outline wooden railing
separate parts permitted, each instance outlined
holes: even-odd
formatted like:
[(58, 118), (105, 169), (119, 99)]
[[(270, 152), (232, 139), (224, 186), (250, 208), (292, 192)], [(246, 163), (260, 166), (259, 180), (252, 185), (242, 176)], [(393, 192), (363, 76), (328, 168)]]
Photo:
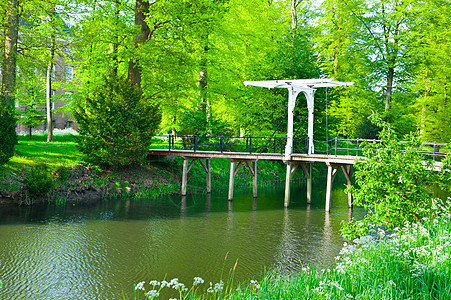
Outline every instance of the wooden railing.
[[(234, 152), (239, 152), (252, 154), (265, 153), (283, 154), (285, 150), (286, 136), (274, 137), (246, 136), (242, 137), (208, 136), (186, 135), (165, 135), (154, 137), (151, 148), (156, 149), (180, 150), (203, 151)], [(314, 140), (315, 150), (315, 154), (333, 155), (362, 156), (362, 143), (377, 143), (381, 140), (332, 138), (326, 141)], [(434, 161), (438, 161), (445, 157), (447, 153), (439, 150), (447, 146), (447, 143), (427, 142), (422, 142), (418, 151), (425, 156), (430, 156)], [(307, 154), (307, 137), (293, 138), (293, 154)], [(404, 140), (400, 143), (407, 143)]]

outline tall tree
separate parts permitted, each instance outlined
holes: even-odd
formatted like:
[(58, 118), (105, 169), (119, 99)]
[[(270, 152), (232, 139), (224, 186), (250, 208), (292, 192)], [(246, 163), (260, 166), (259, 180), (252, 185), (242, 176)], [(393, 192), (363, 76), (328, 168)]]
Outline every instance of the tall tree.
[(451, 3), (444, 1), (428, 0), (424, 0), (419, 2), (415, 12), (415, 25), (412, 32), (414, 42), (411, 46), (412, 57), (413, 61), (412, 65), (412, 71), (415, 75), (415, 79), (413, 88), (413, 92), (419, 95), (417, 102), (415, 103), (417, 124), (420, 129), (423, 141), (428, 141), (451, 142), (451, 103), (449, 99), (450, 90), (449, 81), (451, 77), (451, 62), (449, 58), (449, 53), (451, 53), (451, 21), (449, 17), (451, 13)]
[(52, 3), (48, 12), (50, 27), (50, 40), (48, 52), (47, 66), (46, 75), (46, 111), (47, 133), (47, 142), (53, 142), (53, 125), (52, 102), (52, 76), (54, 69), (54, 65), (56, 45), (56, 13), (55, 4)]
[(16, 79), (16, 65), (17, 47), (18, 41), (19, 19), (19, 5), (18, 0), (8, 0), (7, 17), (7, 26), (5, 34), (5, 40), (4, 57), (2, 67), (2, 93), (5, 97), (6, 104), (9, 105), (12, 100), (14, 99)]
[[(139, 48), (139, 46), (144, 44), (147, 40), (151, 39), (151, 31), (146, 19), (149, 13), (149, 9), (150, 3), (146, 0), (136, 0), (134, 14), (135, 26), (139, 27), (139, 31), (136, 33), (134, 43), (135, 48)], [(128, 73), (128, 79), (141, 90), (141, 77), (142, 67), (140, 64), (139, 59), (135, 58), (130, 58), (129, 62)]]

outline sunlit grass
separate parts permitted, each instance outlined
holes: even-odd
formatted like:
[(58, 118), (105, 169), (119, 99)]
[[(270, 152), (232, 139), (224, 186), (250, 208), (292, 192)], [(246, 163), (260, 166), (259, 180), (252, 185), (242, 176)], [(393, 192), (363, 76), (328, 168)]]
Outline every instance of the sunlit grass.
[(47, 165), (51, 169), (56, 169), (60, 167), (66, 167), (76, 165), (81, 162), (82, 157), (77, 148), (73, 135), (54, 135), (54, 142), (47, 143), (45, 134), (40, 134), (31, 136), (30, 140), (28, 136), (20, 135), (18, 137), (18, 145), (16, 145), (16, 153), (4, 167), (8, 170), (12, 171), (16, 171), (24, 167), (31, 167), (42, 163)]

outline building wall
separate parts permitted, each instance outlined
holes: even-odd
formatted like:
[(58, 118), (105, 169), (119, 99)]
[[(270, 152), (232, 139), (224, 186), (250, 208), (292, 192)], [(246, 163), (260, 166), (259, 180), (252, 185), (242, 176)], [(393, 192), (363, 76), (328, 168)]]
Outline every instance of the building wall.
[[(73, 117), (67, 112), (61, 111), (55, 112), (55, 110), (65, 106), (70, 99), (71, 95), (76, 93), (76, 90), (52, 89), (52, 99), (53, 129), (62, 129), (71, 128), (75, 130), (78, 130), (78, 125)], [(54, 65), (52, 77), (56, 80), (66, 82), (73, 80), (74, 76), (74, 69), (71, 65), (66, 65), (62, 59), (58, 57)], [(20, 123), (20, 116), (16, 128), (16, 133), (21, 133), (30, 131), (28, 127)], [(47, 124), (45, 117), (43, 117), (42, 126), (32, 128), (32, 130), (40, 131), (46, 130)], [(41, 106), (37, 108), (45, 112), (47, 107)], [(22, 106), (17, 109), (22, 110), (26, 107)], [(45, 75), (43, 79), (45, 81)], [(54, 82), (52, 85), (55, 86)]]

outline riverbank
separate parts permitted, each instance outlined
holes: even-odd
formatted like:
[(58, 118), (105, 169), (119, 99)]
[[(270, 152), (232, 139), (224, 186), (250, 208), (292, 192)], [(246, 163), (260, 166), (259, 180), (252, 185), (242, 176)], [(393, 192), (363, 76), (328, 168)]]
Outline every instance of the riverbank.
[(306, 267), (300, 272), (286, 276), (269, 274), (261, 281), (252, 280), (235, 288), (232, 282), (207, 283), (196, 277), (192, 286), (181, 283), (176, 280), (143, 282), (135, 284), (135, 299), (156, 299), (164, 289), (175, 289), (179, 294), (179, 299), (330, 299), (448, 299), (451, 292), (451, 262), (449, 258), (451, 251), (451, 197), (446, 201), (435, 200), (426, 217), (415, 223), (406, 222), (404, 226), (388, 233), (380, 229), (372, 231), (370, 235), (362, 237), (344, 245), (336, 260), (336, 264), (330, 268)]
[[(182, 159), (178, 157), (161, 160), (150, 156), (144, 165), (124, 168), (115, 168), (86, 164), (77, 149), (75, 140), (72, 134), (62, 133), (54, 136), (55, 141), (51, 143), (46, 143), (46, 136), (42, 134), (34, 134), (30, 140), (28, 136), (18, 136), (19, 143), (16, 147), (16, 155), (4, 166), (0, 167), (0, 204), (9, 204), (30, 205), (44, 202), (57, 203), (98, 201), (105, 198), (113, 198), (117, 197), (136, 198), (156, 197), (179, 193), (182, 167)], [(258, 165), (258, 183), (260, 187), (279, 183), (285, 179), (286, 168), (284, 164), (280, 162), (261, 161)], [(212, 159), (212, 189), (216, 191), (227, 190), (228, 186), (230, 163), (225, 159)], [(205, 173), (201, 165), (195, 164), (190, 172), (188, 182), (188, 193), (200, 193), (205, 192)], [(235, 180), (235, 190), (252, 188), (250, 177), (247, 171), (240, 170)], [(294, 180), (302, 180), (302, 175), (299, 171), (295, 176)]]

